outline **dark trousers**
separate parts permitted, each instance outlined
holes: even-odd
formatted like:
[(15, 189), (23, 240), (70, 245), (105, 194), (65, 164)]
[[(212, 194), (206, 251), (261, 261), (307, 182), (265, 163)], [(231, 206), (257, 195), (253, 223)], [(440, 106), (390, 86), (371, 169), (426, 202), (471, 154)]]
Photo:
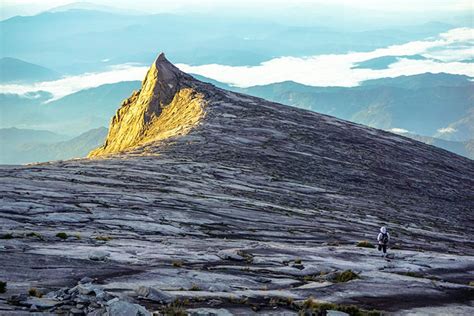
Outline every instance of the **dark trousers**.
[(380, 244), (378, 245), (378, 249), (379, 251), (383, 250), (383, 253), (386, 253), (387, 247), (387, 245), (385, 244)]

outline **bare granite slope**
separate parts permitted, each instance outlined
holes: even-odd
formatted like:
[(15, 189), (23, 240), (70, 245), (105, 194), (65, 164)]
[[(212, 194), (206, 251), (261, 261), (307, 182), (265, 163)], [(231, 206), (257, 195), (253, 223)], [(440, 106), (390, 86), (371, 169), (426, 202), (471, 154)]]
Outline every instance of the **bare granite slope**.
[[(7, 292), (0, 295), (0, 311), (36, 307), (42, 303), (20, 296), (6, 302), (14, 294), (25, 293), (31, 285), (45, 292), (71, 286), (85, 276), (95, 278), (101, 289), (94, 292), (82, 288), (49, 294), (50, 305), (41, 310), (68, 311), (71, 299), (84, 291), (89, 293), (86, 302), (72, 304), (81, 311), (111, 312), (120, 304), (139, 303), (151, 311), (164, 310), (165, 304), (179, 298), (185, 310), (211, 308), (222, 314), (295, 313), (302, 307), (300, 302), (311, 296), (321, 300), (402, 314), (413, 310), (472, 314), (473, 288), (467, 284), (474, 279), (474, 162), (443, 150), (400, 136), (311, 112), (220, 89), (182, 73), (161, 55), (152, 66), (140, 90), (126, 100), (112, 121), (106, 144), (90, 154), (91, 159), (74, 160), (29, 166), (0, 167), (0, 231), (5, 238), (0, 241), (2, 260), (0, 279), (8, 282)], [(356, 247), (358, 240), (375, 240), (379, 226), (388, 225), (392, 238), (391, 260), (383, 259), (375, 249)], [(359, 275), (355, 280), (340, 283), (340, 273), (350, 269)], [(106, 290), (108, 303), (96, 293)]]

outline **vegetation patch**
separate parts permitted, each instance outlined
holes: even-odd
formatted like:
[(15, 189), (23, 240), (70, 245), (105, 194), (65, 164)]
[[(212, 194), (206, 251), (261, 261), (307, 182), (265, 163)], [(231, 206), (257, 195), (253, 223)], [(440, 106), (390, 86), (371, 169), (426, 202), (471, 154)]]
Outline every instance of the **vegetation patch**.
[(191, 289), (190, 287), (189, 291), (200, 291), (202, 290), (198, 285), (194, 284), (192, 284)]
[(357, 279), (359, 278), (359, 275), (351, 270), (345, 270), (345, 271), (338, 273), (334, 276), (333, 282), (338, 283), (342, 283)]
[(187, 316), (188, 314), (186, 311), (186, 310), (183, 303), (178, 301), (176, 301), (168, 305), (162, 310), (163, 314), (163, 315), (170, 316)]
[(294, 302), (293, 298), (289, 297), (283, 298), (285, 297), (273, 297), (275, 298), (271, 298), (268, 304), (271, 306), (282, 306), (293, 307)]
[(43, 240), (44, 239), (42, 235), (40, 233), (34, 232), (29, 232), (31, 233), (27, 233), (26, 236), (28, 237), (37, 238), (41, 240)]
[(307, 282), (311, 282), (319, 280), (318, 276), (316, 275), (306, 275), (303, 277), (303, 281)]
[(0, 282), (0, 293), (5, 293), (7, 288), (7, 282), (1, 281)]
[(366, 240), (364, 241), (359, 241), (356, 246), (358, 247), (369, 248), (375, 248), (375, 245), (374, 245), (368, 241)]
[(401, 274), (406, 276), (418, 278), (422, 278), (424, 277), (421, 273), (410, 271), (406, 272), (401, 273)]
[(183, 262), (179, 260), (176, 260), (172, 261), (172, 266), (175, 267), (181, 267), (183, 266)]
[(33, 287), (28, 290), (28, 295), (31, 296), (40, 298), (44, 295), (36, 288)]
[(310, 298), (304, 301), (299, 311), (299, 315), (326, 315), (328, 310), (333, 310), (343, 312), (348, 314), (352, 316), (380, 316), (381, 314), (380, 312), (375, 310), (369, 311), (361, 309), (354, 305), (343, 305), (326, 302), (319, 302), (313, 299), (314, 298)]
[(240, 256), (244, 258), (247, 263), (249, 263), (253, 261), (253, 256), (249, 253), (243, 250), (239, 250), (238, 249), (237, 254)]
[(56, 234), (56, 238), (57, 237), (61, 239), (65, 240), (69, 237), (67, 233), (64, 232), (60, 232)]
[(13, 239), (14, 237), (12, 233), (6, 233), (8, 234), (4, 234), (0, 236), (0, 239)]
[(96, 236), (95, 239), (101, 241), (109, 241), (113, 239), (113, 237), (105, 235), (98, 235), (100, 236)]

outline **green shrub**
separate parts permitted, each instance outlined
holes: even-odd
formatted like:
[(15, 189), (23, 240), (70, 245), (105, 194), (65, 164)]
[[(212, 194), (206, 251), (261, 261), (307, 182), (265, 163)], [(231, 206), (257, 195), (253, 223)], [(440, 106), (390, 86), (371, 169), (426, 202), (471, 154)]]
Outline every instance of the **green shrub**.
[(375, 310), (369, 311), (364, 310), (354, 305), (342, 305), (326, 302), (318, 302), (311, 297), (303, 302), (302, 306), (299, 312), (299, 315), (305, 315), (309, 313), (313, 315), (325, 315), (327, 310), (333, 310), (343, 312), (348, 314), (352, 316), (380, 316), (381, 314), (380, 312)]
[(253, 256), (249, 253), (243, 250), (239, 250), (238, 249), (237, 254), (240, 256), (244, 258), (247, 263), (249, 263), (253, 261)]
[(198, 285), (194, 284), (192, 284), (191, 289), (190, 287), (189, 291), (201, 291), (201, 289)]
[(334, 282), (337, 283), (341, 283), (350, 281), (359, 278), (358, 274), (355, 273), (351, 270), (346, 270), (344, 271), (339, 273), (335, 275)]
[(402, 273), (401, 274), (411, 277), (419, 278), (423, 278), (423, 275), (421, 273), (410, 271)]
[(6, 291), (7, 286), (7, 282), (1, 281), (0, 282), (0, 293), (5, 293)]
[(163, 315), (170, 316), (187, 316), (188, 314), (183, 306), (183, 305), (181, 302), (177, 301), (175, 302), (170, 304), (166, 306), (163, 310)]
[(359, 241), (356, 246), (358, 247), (369, 248), (375, 248), (375, 245), (374, 245), (368, 241), (364, 240), (366, 241)]
[(42, 293), (36, 288), (33, 287), (28, 290), (29, 297), (30, 296), (41, 298), (42, 297)]
[(68, 238), (69, 237), (67, 233), (63, 232), (60, 232), (56, 234), (56, 237), (60, 238), (64, 240)]
[(43, 236), (40, 234), (36, 232), (31, 232), (26, 235), (28, 237), (33, 237), (43, 240)]
[(1, 236), (0, 235), (0, 239), (10, 239), (14, 238), (13, 234), (12, 233), (8, 233), (6, 234), (5, 234)]
[(471, 281), (467, 284), (470, 286), (474, 286), (474, 281)]
[(310, 282), (318, 280), (317, 276), (313, 275), (306, 275), (303, 277), (303, 281), (308, 282)]
[(301, 264), (302, 263), (302, 259), (300, 258), (296, 258), (294, 261), (295, 264)]
[(172, 266), (175, 267), (181, 267), (183, 266), (183, 262), (179, 260), (174, 260), (176, 261), (172, 261)]
[(95, 239), (101, 241), (109, 241), (113, 239), (113, 237), (104, 235), (98, 235), (100, 236), (96, 236)]

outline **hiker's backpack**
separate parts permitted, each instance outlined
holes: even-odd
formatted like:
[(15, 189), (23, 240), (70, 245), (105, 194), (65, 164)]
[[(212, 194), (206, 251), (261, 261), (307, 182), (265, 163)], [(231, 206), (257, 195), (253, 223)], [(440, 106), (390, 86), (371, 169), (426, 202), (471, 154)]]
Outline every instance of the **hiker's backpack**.
[(389, 240), (388, 234), (386, 233), (382, 233), (382, 235), (381, 240), (383, 244), (387, 244)]

